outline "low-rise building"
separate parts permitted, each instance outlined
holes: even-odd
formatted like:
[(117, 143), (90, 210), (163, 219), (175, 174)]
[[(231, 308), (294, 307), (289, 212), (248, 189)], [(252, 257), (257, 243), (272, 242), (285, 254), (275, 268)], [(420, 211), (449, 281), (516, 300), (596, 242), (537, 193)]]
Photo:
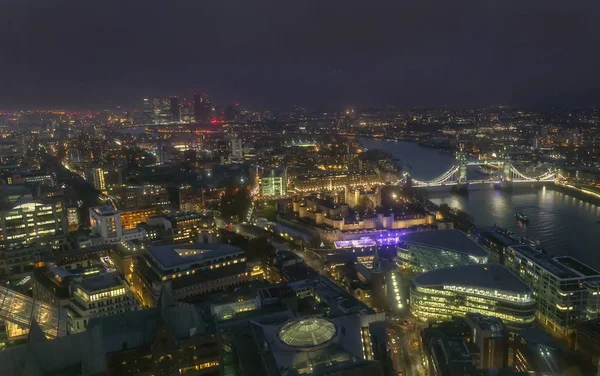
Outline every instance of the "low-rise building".
[(144, 209), (140, 209), (120, 210), (121, 222), (123, 230), (128, 230), (135, 229), (139, 223), (147, 223), (148, 219), (153, 216), (157, 214), (157, 208), (146, 208)]
[(212, 244), (205, 244), (183, 245), (170, 244), (161, 246), (148, 246), (135, 261), (135, 271), (132, 285), (135, 292), (142, 300), (144, 305), (155, 306), (163, 285), (170, 284), (174, 299), (184, 299), (193, 297), (207, 292), (214, 291), (245, 282), (256, 278), (247, 266), (245, 253), (242, 249), (228, 245)]
[(212, 244), (217, 242), (218, 234), (215, 220), (213, 216), (206, 215), (199, 212), (180, 212), (172, 214), (166, 214), (159, 216), (150, 217), (148, 220), (148, 226), (162, 226), (165, 233), (170, 234), (169, 238), (164, 240), (176, 243), (191, 243)]
[(141, 228), (124, 229), (122, 223), (121, 216), (121, 212), (115, 209), (111, 206), (102, 206), (98, 207), (93, 207), (89, 209), (90, 218), (90, 222), (92, 229), (92, 233), (98, 236), (98, 238), (94, 245), (97, 245), (107, 243), (114, 244), (124, 240), (143, 240), (145, 236), (145, 231)]
[(134, 297), (126, 283), (119, 277), (115, 274), (102, 274), (82, 279), (78, 281), (74, 281), (72, 297), (67, 308), (67, 313), (70, 332), (75, 333), (82, 331), (86, 329), (91, 318), (97, 317), (114, 315), (139, 309), (139, 304)]

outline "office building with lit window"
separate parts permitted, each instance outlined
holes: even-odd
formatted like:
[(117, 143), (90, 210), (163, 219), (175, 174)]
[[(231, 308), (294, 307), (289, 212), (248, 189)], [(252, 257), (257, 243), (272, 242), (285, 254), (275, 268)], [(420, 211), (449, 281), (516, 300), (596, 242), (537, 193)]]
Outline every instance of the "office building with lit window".
[(102, 167), (97, 167), (89, 168), (85, 170), (85, 176), (86, 180), (90, 182), (96, 189), (102, 191), (106, 191), (109, 186), (116, 185), (122, 185), (122, 174), (120, 169), (116, 167), (112, 166), (104, 166)]
[(101, 274), (95, 276), (84, 278), (74, 284), (72, 297), (67, 308), (67, 314), (70, 333), (76, 333), (86, 329), (90, 319), (94, 317), (107, 316), (132, 311), (139, 309), (139, 305), (130, 290), (128, 286), (120, 277), (115, 274)]
[(121, 222), (123, 230), (128, 230), (135, 229), (139, 223), (147, 223), (148, 219), (153, 216), (157, 214), (156, 208), (147, 208), (143, 209), (121, 210), (120, 212)]
[(97, 236), (96, 241), (96, 245), (107, 243), (112, 244), (125, 240), (143, 240), (145, 235), (145, 230), (138, 228), (124, 230), (121, 221), (121, 213), (113, 208), (112, 206), (100, 206), (98, 207), (93, 207), (89, 209), (90, 223), (92, 229), (92, 233)]
[(141, 186), (128, 186), (116, 187), (110, 191), (111, 195), (115, 196), (117, 199), (121, 210), (168, 207), (170, 204), (168, 192), (166, 188), (158, 185), (143, 185)]
[(151, 306), (155, 305), (163, 285), (170, 285), (174, 299), (184, 299), (256, 279), (258, 274), (247, 268), (245, 253), (242, 249), (228, 245), (212, 244), (204, 244), (182, 245), (171, 244), (165, 245), (148, 246), (135, 260), (132, 288), (143, 301), (144, 305)]
[(488, 262), (488, 254), (484, 249), (469, 238), (466, 234), (459, 230), (453, 229), (448, 230), (442, 230), (415, 232), (404, 235), (400, 238), (401, 243), (398, 247), (397, 258), (398, 263), (405, 269), (411, 270), (415, 272), (424, 272), (441, 268), (472, 264), (482, 264)]
[(217, 242), (218, 232), (214, 217), (197, 212), (177, 212), (179, 213), (167, 214), (159, 216), (150, 217), (147, 222), (149, 226), (161, 226), (165, 233), (169, 235), (169, 239), (164, 239), (171, 242), (178, 243), (194, 243), (211, 244)]
[(462, 317), (469, 313), (479, 313), (500, 318), (508, 328), (521, 328), (533, 325), (535, 318), (535, 301), (533, 297), (533, 290), (507, 268), (498, 264), (473, 264), (432, 270), (418, 275), (413, 279), (410, 291), (410, 307), (412, 314), (421, 319), (442, 320), (448, 320), (456, 316)]
[(0, 273), (6, 275), (20, 272), (32, 266), (39, 258), (45, 250), (57, 249), (63, 245), (68, 228), (66, 215), (61, 201), (56, 199), (35, 199), (26, 196), (13, 202), (0, 203)]
[(589, 320), (600, 317), (600, 273), (588, 266), (568, 256), (557, 257), (538, 250), (528, 245), (511, 246), (506, 255), (506, 266), (521, 278), (532, 288), (535, 293), (537, 304), (537, 314), (538, 322), (544, 326), (553, 335), (565, 337), (574, 332), (576, 323), (583, 320)]

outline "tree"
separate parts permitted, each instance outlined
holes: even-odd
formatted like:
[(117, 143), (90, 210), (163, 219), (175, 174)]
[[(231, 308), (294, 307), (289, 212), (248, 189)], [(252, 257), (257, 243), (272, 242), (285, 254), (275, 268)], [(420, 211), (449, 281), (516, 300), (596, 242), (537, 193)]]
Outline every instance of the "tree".
[(264, 261), (273, 258), (276, 250), (266, 237), (257, 237), (249, 240), (247, 244), (245, 249), (246, 255), (249, 260), (259, 260)]
[(440, 214), (444, 220), (452, 220), (452, 209), (448, 206), (450, 205), (443, 203), (445, 204), (441, 204), (438, 208), (438, 210)]
[(237, 188), (232, 190), (228, 189), (225, 194), (221, 198), (221, 213), (223, 218), (227, 219), (236, 218), (239, 220), (244, 220), (247, 214), (251, 204), (250, 194), (246, 188)]

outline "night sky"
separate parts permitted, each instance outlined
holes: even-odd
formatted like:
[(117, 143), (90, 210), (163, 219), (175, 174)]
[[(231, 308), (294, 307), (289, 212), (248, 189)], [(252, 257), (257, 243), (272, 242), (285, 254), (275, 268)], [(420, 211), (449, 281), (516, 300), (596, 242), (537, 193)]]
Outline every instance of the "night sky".
[(220, 105), (237, 102), (253, 106), (278, 106), (297, 105), (328, 107), (348, 105), (363, 106), (452, 106), (471, 107), (502, 103), (518, 106), (554, 105), (600, 105), (600, 0), (375, 0), (317, 1), (303, 0), (0, 0), (0, 108), (64, 107), (69, 108), (98, 108), (118, 105), (138, 107), (142, 97), (157, 95), (190, 95), (194, 91), (205, 92)]

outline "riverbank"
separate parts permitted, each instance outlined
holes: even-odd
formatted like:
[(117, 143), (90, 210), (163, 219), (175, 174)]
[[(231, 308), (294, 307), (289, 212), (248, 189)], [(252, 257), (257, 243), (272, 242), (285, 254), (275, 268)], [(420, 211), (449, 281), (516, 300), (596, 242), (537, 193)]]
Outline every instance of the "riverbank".
[(566, 185), (558, 184), (548, 184), (547, 187), (549, 189), (554, 190), (578, 199), (584, 202), (593, 204), (594, 205), (600, 206), (600, 195), (596, 196), (593, 194), (585, 192), (575, 187)]

